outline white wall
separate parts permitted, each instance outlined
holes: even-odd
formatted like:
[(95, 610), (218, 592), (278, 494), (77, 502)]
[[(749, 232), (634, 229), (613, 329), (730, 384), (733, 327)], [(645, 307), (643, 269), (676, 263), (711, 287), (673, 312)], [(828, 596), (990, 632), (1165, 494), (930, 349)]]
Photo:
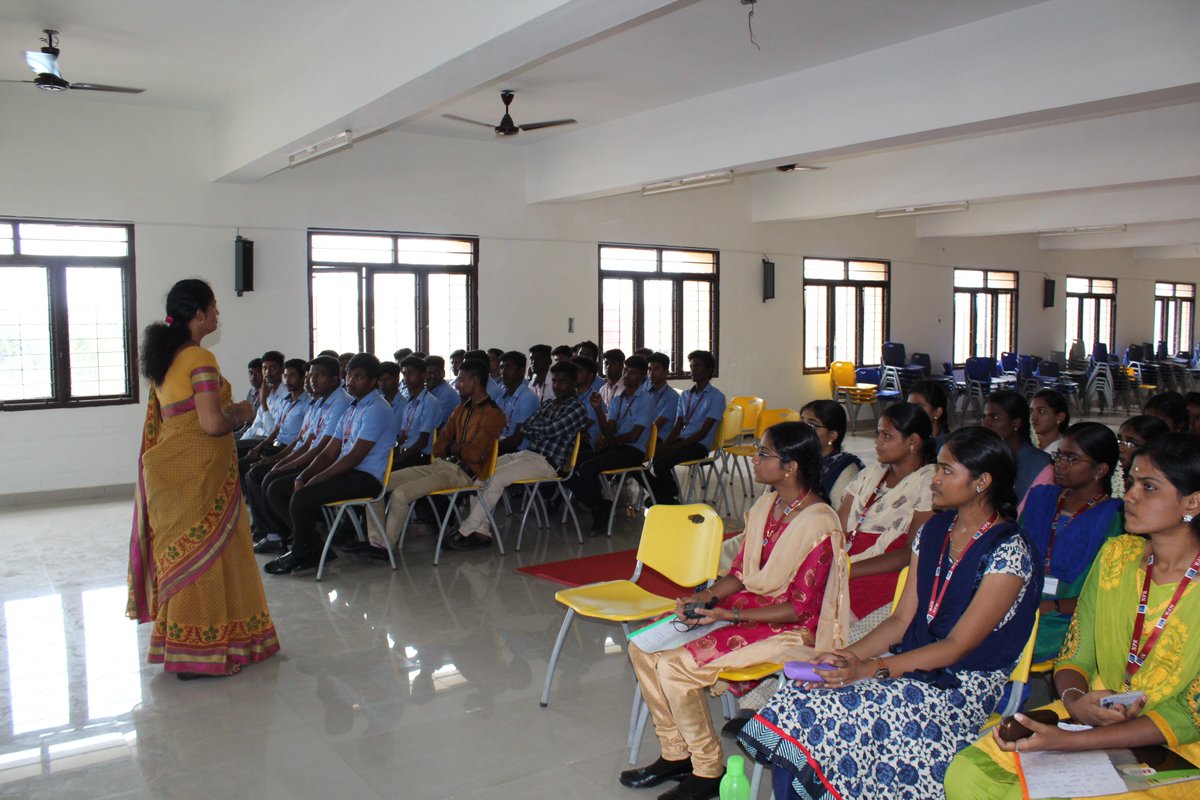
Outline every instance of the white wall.
[[(162, 315), (165, 290), (180, 277), (209, 278), (221, 299), (222, 329), (208, 342), (238, 390), (244, 390), (243, 363), (268, 348), (308, 355), (305, 231), (311, 226), (470, 234), (480, 236), (481, 345), (523, 348), (537, 340), (553, 344), (598, 337), (596, 243), (609, 241), (709, 247), (721, 250), (720, 376), (717, 382), (727, 394), (760, 394), (772, 405), (795, 405), (828, 391), (825, 376), (802, 376), (801, 260), (805, 255), (891, 259), (893, 263), (892, 337), (941, 361), (949, 357), (952, 267), (1021, 269), (1020, 349), (1036, 353), (1060, 346), (1062, 309), (1041, 310), (1041, 276), (1111, 273), (1120, 277), (1119, 339), (1141, 340), (1139, 316), (1151, 314), (1148, 273), (1122, 250), (1100, 256), (1077, 252), (1040, 253), (1032, 237), (916, 239), (912, 221), (852, 217), (801, 223), (750, 223), (750, 182), (649, 198), (631, 195), (571, 204), (525, 205), (523, 149), (514, 142), (484, 143), (391, 133), (358, 142), (353, 148), (249, 185), (209, 183), (208, 121), (200, 114), (7, 91), (0, 98), (0, 215), (127, 220), (135, 223), (139, 328)], [(131, 483), (144, 406), (0, 413), (0, 495)], [(255, 242), (255, 291), (238, 299), (232, 292), (232, 240), (238, 230)], [(777, 262), (777, 299), (764, 304), (759, 293), (762, 255)], [(576, 318), (576, 333), (567, 334), (567, 317)]]

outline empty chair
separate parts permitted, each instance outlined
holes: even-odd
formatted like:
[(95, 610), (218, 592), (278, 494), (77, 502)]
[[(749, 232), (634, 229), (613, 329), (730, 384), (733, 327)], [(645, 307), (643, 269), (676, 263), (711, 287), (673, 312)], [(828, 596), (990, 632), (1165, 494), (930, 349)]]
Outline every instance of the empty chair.
[(834, 362), (831, 366), (831, 393), (834, 400), (844, 405), (849, 421), (849, 427), (852, 434), (856, 432), (856, 425), (859, 408), (864, 405), (869, 405), (875, 408), (878, 383), (860, 383), (853, 364), (849, 362)]
[(753, 436), (756, 429), (757, 417), (765, 406), (763, 398), (755, 396), (735, 396), (729, 402), (742, 408), (743, 414), (741, 435), (746, 437)]

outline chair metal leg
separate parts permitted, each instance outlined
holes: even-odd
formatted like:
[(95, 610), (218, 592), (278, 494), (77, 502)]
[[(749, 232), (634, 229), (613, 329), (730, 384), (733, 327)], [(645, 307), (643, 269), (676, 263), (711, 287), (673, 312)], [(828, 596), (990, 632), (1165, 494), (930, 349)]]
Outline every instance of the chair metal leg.
[(491, 509), (484, 507), (484, 511), (492, 530), (499, 552), (502, 557), (505, 553), (500, 530), (495, 520)]
[[(617, 485), (615, 491), (611, 492), (610, 505), (607, 526), (607, 536), (611, 538), (614, 521), (617, 502), (622, 493), (626, 478), (626, 473), (622, 473), (618, 476)], [(606, 482), (608, 486), (612, 486), (611, 482)]]
[(412, 517), (415, 504), (410, 504), (409, 509), (406, 515), (398, 540), (396, 548), (397, 552), (402, 552), (402, 550), (409, 524)]
[(340, 506), (334, 517), (334, 522), (327, 534), (319, 561), (315, 579), (318, 581), (322, 580), (324, 572), (325, 564), (327, 555), (330, 549), (334, 533), (346, 509), (346, 506)]
[(569, 513), (576, 530), (578, 543), (583, 545), (583, 540), (580, 525), (567, 492), (561, 481), (555, 482), (555, 484), (566, 509)]
[(450, 522), (457, 499), (457, 493), (449, 496), (450, 505), (446, 512), (445, 516), (440, 520), (438, 535), (435, 544), (435, 549), (433, 562), (434, 566), (438, 566), (440, 559), (440, 554), (446, 530)]
[(649, 713), (648, 706), (643, 702), (640, 709), (634, 735), (634, 739), (631, 748), (629, 764), (636, 765), (640, 751), (640, 747)]
[(551, 653), (546, 676), (540, 701), (540, 706), (544, 708), (548, 706), (549, 698), (554, 672), (560, 653), (575, 613), (573, 609), (568, 609), (565, 616)]
[(760, 786), (764, 768), (763, 764), (755, 760), (752, 776), (750, 791), (750, 798), (756, 800)]

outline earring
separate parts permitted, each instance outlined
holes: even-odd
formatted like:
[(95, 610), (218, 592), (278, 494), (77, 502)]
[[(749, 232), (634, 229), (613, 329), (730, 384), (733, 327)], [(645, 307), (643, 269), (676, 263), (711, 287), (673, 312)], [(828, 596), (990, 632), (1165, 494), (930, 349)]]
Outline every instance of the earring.
[(1193, 519), (1194, 519), (1194, 515), (1190, 514), (1183, 514), (1182, 519), (1183, 523), (1188, 524), (1192, 523)]
[(983, 488), (978, 485), (975, 486), (975, 491), (977, 494), (981, 494), (983, 490), (981, 489)]

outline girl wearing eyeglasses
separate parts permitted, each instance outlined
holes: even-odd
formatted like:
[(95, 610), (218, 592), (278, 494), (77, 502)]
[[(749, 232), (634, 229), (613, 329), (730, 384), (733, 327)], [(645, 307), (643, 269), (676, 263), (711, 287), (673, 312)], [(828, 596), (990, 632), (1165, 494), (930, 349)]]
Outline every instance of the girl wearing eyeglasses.
[(1046, 574), (1040, 606), (1041, 615), (1034, 652), (1034, 661), (1042, 661), (1057, 656), (1089, 569), (1101, 547), (1110, 536), (1119, 535), (1124, 529), (1122, 501), (1112, 498), (1112, 478), (1118, 459), (1117, 438), (1107, 426), (1094, 422), (1083, 422), (1070, 426), (1053, 456), (1054, 484), (1032, 487), (1019, 521), (1038, 551)]
[(1119, 462), (1123, 476), (1123, 490), (1127, 491), (1132, 486), (1132, 463), (1135, 452), (1150, 441), (1169, 432), (1168, 426), (1157, 417), (1144, 414), (1131, 417), (1124, 422), (1118, 430)]

